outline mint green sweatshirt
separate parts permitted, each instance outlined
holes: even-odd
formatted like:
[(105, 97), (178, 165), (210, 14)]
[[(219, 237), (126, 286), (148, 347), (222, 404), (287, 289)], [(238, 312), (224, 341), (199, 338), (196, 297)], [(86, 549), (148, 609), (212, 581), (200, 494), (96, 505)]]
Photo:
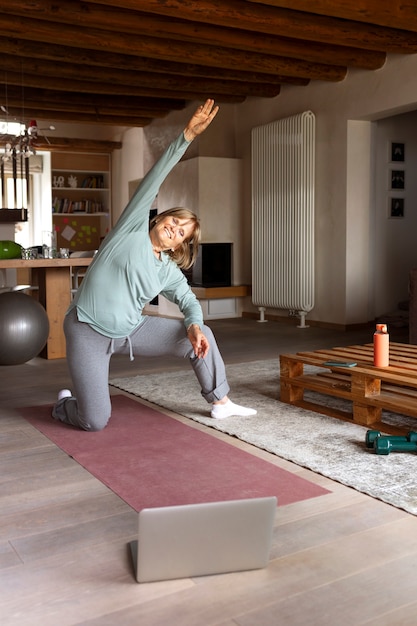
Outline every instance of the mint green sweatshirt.
[(193, 323), (202, 325), (203, 321), (201, 306), (191, 290), (183, 273), (167, 254), (161, 253), (161, 261), (155, 257), (149, 236), (149, 210), (160, 186), (173, 167), (182, 157), (189, 145), (182, 133), (166, 150), (158, 161), (144, 178), (113, 229), (106, 237), (91, 264), (69, 309), (76, 307), (79, 320), (87, 323), (96, 331), (110, 338), (128, 337), (143, 320), (142, 311), (145, 304), (151, 301), (156, 295), (161, 294), (170, 301), (176, 303), (184, 316), (184, 324), (186, 328)]

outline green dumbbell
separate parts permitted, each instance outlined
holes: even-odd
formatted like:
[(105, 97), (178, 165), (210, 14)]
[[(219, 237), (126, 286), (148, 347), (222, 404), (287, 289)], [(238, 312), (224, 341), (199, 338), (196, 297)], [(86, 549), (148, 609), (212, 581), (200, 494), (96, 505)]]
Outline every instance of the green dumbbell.
[(367, 448), (375, 448), (375, 443), (377, 439), (384, 439), (389, 438), (393, 445), (399, 444), (407, 442), (417, 442), (417, 431), (408, 431), (407, 435), (401, 436), (385, 435), (381, 435), (381, 431), (372, 430), (368, 430), (366, 434), (365, 442)]
[(405, 437), (399, 436), (380, 436), (375, 438), (374, 443), (374, 449), (376, 454), (387, 455), (391, 452), (417, 452), (417, 432), (410, 431)]

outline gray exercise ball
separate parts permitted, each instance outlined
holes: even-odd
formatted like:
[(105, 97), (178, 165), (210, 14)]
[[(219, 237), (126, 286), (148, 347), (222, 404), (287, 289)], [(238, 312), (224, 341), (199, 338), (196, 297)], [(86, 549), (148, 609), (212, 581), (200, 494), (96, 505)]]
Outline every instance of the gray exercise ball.
[(45, 309), (38, 301), (23, 293), (10, 291), (0, 294), (0, 365), (12, 365), (23, 364), (38, 355), (45, 345), (49, 334), (49, 321)]

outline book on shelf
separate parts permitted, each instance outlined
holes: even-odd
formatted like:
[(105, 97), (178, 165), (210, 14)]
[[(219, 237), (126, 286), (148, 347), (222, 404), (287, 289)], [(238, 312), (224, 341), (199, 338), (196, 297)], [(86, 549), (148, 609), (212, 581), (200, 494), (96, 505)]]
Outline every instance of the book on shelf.
[(104, 187), (104, 176), (102, 175), (91, 175), (86, 177), (85, 177), (81, 184), (81, 188), (96, 188), (103, 189)]
[(95, 200), (90, 200), (86, 199), (78, 201), (73, 200), (69, 198), (61, 198), (55, 197), (53, 200), (52, 207), (53, 213), (89, 213), (87, 214), (105, 212), (104, 207), (102, 202)]

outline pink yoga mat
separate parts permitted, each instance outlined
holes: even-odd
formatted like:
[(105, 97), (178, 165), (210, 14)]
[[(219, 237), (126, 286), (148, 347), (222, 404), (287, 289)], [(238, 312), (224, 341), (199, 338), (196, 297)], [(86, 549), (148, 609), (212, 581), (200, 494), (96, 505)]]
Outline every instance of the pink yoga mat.
[(254, 456), (214, 437), (182, 423), (123, 395), (112, 396), (112, 416), (108, 425), (103, 431), (88, 433), (63, 424), (51, 418), (51, 406), (28, 407), (21, 409), (22, 415), (35, 427), (137, 511), (144, 508), (277, 495), (279, 506), (329, 493), (323, 488)]

